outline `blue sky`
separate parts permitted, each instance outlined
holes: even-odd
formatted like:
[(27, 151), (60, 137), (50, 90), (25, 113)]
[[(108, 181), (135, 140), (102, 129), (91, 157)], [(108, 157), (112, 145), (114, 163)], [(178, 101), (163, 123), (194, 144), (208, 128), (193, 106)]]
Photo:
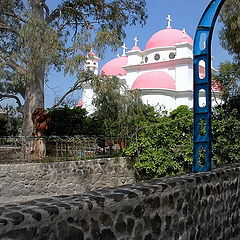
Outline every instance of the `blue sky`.
[[(195, 33), (197, 25), (202, 15), (210, 0), (146, 0), (147, 4), (149, 17), (146, 25), (142, 28), (139, 26), (135, 26), (127, 27), (127, 37), (124, 41), (130, 50), (134, 44), (133, 39), (136, 35), (139, 40), (139, 45), (142, 50), (145, 46), (149, 38), (156, 32), (167, 27), (167, 22), (166, 17), (170, 14), (173, 21), (172, 23), (172, 27), (181, 30), (185, 28), (188, 34), (193, 38), (194, 38)], [(214, 66), (217, 67), (220, 61), (224, 61), (229, 57), (227, 53), (220, 45), (219, 40), (217, 34), (221, 26), (220, 23), (217, 23), (214, 33), (213, 44), (212, 43), (213, 50), (213, 54), (215, 57)], [(102, 62), (101, 66), (105, 62), (116, 56), (116, 54), (111, 54), (111, 52), (107, 52), (105, 58)], [(122, 53), (122, 49), (119, 49), (118, 53)]]
[[(146, 0), (147, 4), (148, 18), (146, 25), (143, 27), (137, 25), (137, 26), (126, 27), (127, 38), (123, 40), (129, 49), (133, 48), (134, 43), (133, 41), (134, 37), (138, 37), (139, 41), (139, 47), (143, 50), (149, 38), (156, 32), (167, 27), (167, 22), (166, 17), (170, 14), (173, 21), (171, 27), (182, 30), (184, 27), (188, 33), (193, 39), (195, 34), (196, 28), (202, 14), (207, 6), (210, 2), (210, 0)], [(55, 97), (63, 95), (70, 87), (76, 79), (70, 76), (66, 76), (64, 77), (62, 73), (58, 73), (51, 71), (49, 74), (49, 80), (46, 85), (46, 96), (45, 103), (46, 107), (51, 107), (55, 98)], [(215, 58), (213, 63), (215, 68), (218, 68), (219, 63), (231, 58), (221, 46), (218, 37), (218, 32), (221, 27), (220, 23), (216, 23), (212, 45), (212, 54)], [(104, 58), (100, 62), (100, 68), (108, 61), (117, 56), (117, 53), (122, 54), (122, 50), (120, 47), (116, 53), (107, 50)], [(52, 9), (56, 7), (60, 1), (54, 1), (48, 0), (46, 1)], [(74, 95), (76, 99), (81, 97), (81, 93), (79, 92)]]
[[(166, 18), (169, 13), (173, 21), (172, 24), (172, 28), (181, 29), (185, 28), (188, 34), (194, 39), (196, 28), (202, 14), (211, 0), (146, 0), (148, 13), (149, 16), (146, 24), (144, 27), (138, 26), (130, 26), (126, 28), (127, 37), (123, 40), (130, 50), (133, 46), (134, 42), (133, 41), (134, 37), (138, 37), (139, 41), (139, 47), (143, 50), (149, 38), (156, 32), (167, 27), (167, 22)], [(65, 77), (60, 73), (50, 72), (49, 79), (46, 89), (46, 107), (50, 107), (52, 104), (55, 97), (60, 96), (72, 85), (75, 80), (74, 77)], [(218, 32), (221, 27), (220, 23), (217, 22), (214, 33), (212, 45), (212, 54), (215, 58), (213, 67), (218, 68), (219, 63), (231, 58), (221, 46), (218, 37)], [(122, 54), (122, 50), (120, 47), (117, 52), (114, 53), (107, 49), (104, 59), (100, 60), (100, 68), (108, 61), (117, 56), (117, 53)], [(82, 94), (76, 93), (74, 98), (79, 98)], [(57, 0), (55, 3), (51, 2), (51, 6), (53, 4), (57, 4)]]

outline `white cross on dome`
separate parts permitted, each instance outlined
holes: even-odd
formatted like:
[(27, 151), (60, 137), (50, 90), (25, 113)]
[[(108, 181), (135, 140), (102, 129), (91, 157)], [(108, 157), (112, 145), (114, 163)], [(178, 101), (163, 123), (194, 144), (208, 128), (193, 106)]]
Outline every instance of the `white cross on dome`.
[(123, 50), (123, 52), (122, 56), (126, 56), (126, 52), (127, 48), (125, 43), (124, 42), (122, 46), (121, 46)]
[(168, 24), (167, 28), (173, 28), (171, 26), (171, 22), (174, 20), (171, 19), (171, 15), (167, 15), (169, 16), (165, 19), (168, 20)]
[(136, 47), (138, 43), (138, 41), (139, 41), (137, 37), (136, 37), (132, 40), (134, 40), (134, 46)]
[(186, 30), (187, 29), (183, 28), (183, 39), (186, 39)]

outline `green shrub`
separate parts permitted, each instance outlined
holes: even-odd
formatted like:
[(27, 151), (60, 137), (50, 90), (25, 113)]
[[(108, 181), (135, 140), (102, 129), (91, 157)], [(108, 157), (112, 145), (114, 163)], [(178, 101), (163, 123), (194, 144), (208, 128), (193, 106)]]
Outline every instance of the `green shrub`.
[(138, 179), (146, 179), (157, 178), (169, 175), (173, 175), (191, 171), (192, 155), (192, 142), (191, 144), (193, 122), (192, 113), (188, 107), (184, 106), (181, 106), (167, 115), (163, 115), (162, 117), (158, 117), (157, 121), (151, 123), (147, 122), (142, 123), (142, 129), (137, 138), (132, 140), (125, 151), (126, 156), (136, 159), (135, 160), (134, 168), (135, 167)]
[(85, 109), (77, 107), (75, 108), (62, 107), (64, 108), (59, 108), (49, 111), (49, 114), (51, 118), (51, 121), (48, 130), (46, 131), (46, 135), (51, 136), (49, 135), (62, 136), (85, 135), (91, 136), (94, 135), (101, 135), (103, 134), (102, 129), (102, 125), (100, 120), (93, 116), (87, 116), (87, 113)]
[(13, 107), (9, 106), (6, 106), (8, 107), (2, 108), (0, 107), (1, 112), (2, 112), (5, 114), (1, 114), (0, 117), (0, 136), (16, 136), (20, 134), (21, 132), (22, 123), (22, 119), (19, 114), (17, 114), (15, 109)]

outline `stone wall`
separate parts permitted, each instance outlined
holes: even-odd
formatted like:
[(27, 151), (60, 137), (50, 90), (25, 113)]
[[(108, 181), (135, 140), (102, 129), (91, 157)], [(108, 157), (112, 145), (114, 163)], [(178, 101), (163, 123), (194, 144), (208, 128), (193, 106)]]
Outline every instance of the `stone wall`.
[(56, 195), (71, 194), (77, 194), (100, 188), (115, 187), (125, 184), (134, 182), (134, 174), (132, 169), (128, 166), (125, 158), (118, 158), (114, 159), (101, 159), (95, 160), (73, 161), (46, 163), (9, 164), (5, 165), (0, 165), (0, 205), (15, 202), (28, 200)]
[(240, 164), (223, 167), (211, 172), (172, 177), (129, 185), (109, 190), (99, 190), (83, 194), (67, 196), (61, 196), (35, 200), (30, 202), (0, 208), (0, 239), (12, 240), (17, 239), (50, 240), (116, 240), (184, 240), (238, 240), (240, 236), (239, 208), (240, 204)]

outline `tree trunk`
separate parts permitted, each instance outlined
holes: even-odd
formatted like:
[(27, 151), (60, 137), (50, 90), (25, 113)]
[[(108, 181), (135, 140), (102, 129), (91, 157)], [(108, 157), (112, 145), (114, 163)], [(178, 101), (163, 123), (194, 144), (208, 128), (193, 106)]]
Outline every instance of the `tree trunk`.
[[(31, 81), (27, 83), (26, 88), (25, 95), (24, 100), (25, 98), (25, 103), (23, 109), (23, 126), (22, 133), (24, 137), (26, 137), (24, 152), (27, 159), (31, 156), (31, 159), (37, 157), (37, 158), (45, 156), (46, 150), (46, 141), (42, 137), (42, 133), (36, 131), (34, 123), (32, 119), (32, 115), (34, 111), (38, 108), (44, 109), (44, 91), (45, 71), (45, 67), (44, 62), (38, 66), (36, 66), (32, 73), (33, 77)], [(44, 12), (43, 8), (41, 4), (42, 0), (29, 0), (29, 3), (32, 9), (32, 11), (36, 19), (41, 19), (41, 21), (44, 21)], [(34, 60), (34, 55), (33, 58)]]
[(33, 112), (38, 108), (44, 108), (44, 85), (45, 67), (40, 67), (34, 73), (35, 77), (34, 81), (29, 83), (26, 88), (25, 99), (23, 121), (23, 128), (22, 132), (24, 137), (26, 137), (25, 155), (27, 159), (32, 158), (41, 158), (45, 156), (46, 150), (46, 141), (44, 140), (41, 132), (37, 132), (32, 117)]
[(26, 88), (25, 98), (23, 122), (23, 136), (33, 136), (35, 131), (34, 126), (32, 119), (32, 115), (34, 111), (38, 108), (44, 108), (44, 77), (45, 71), (43, 66), (41, 70), (37, 70), (35, 73), (35, 79), (33, 82), (29, 83), (27, 87)]

